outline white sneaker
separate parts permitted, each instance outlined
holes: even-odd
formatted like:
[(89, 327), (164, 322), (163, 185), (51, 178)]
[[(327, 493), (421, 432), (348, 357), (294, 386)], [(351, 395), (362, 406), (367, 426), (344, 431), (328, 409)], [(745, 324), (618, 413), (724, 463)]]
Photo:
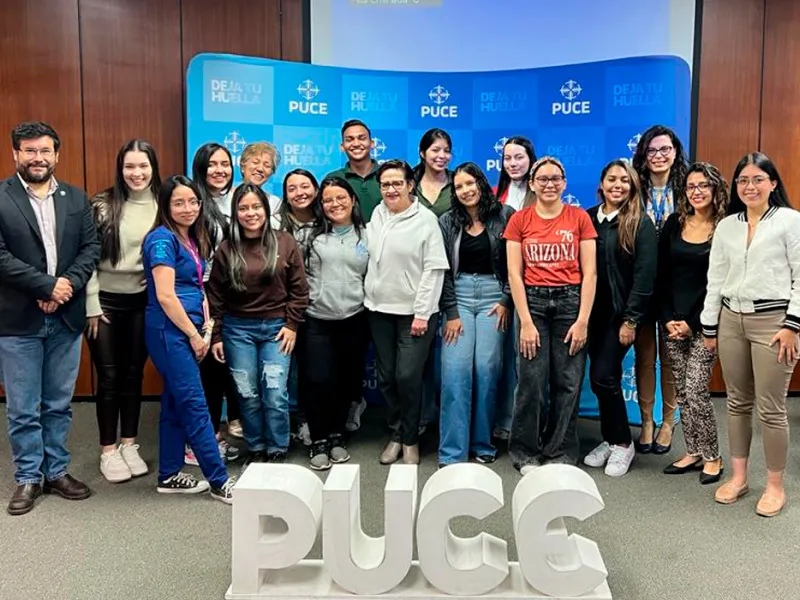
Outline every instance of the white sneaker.
[(309, 447), (312, 445), (309, 426), (307, 422), (302, 422), (298, 428), (297, 437), (302, 443), (304, 446)]
[(617, 477), (625, 475), (628, 471), (631, 464), (635, 456), (635, 445), (632, 443), (627, 447), (615, 445), (611, 447), (611, 454), (605, 468), (605, 474), (612, 477)]
[(603, 442), (595, 448), (584, 458), (583, 463), (588, 466), (596, 468), (603, 467), (608, 461), (612, 453), (612, 446), (606, 442)]
[(140, 446), (137, 444), (120, 444), (119, 449), (122, 457), (129, 468), (132, 476), (136, 477), (144, 475), (148, 473), (148, 466), (140, 456), (138, 450)]
[(100, 462), (100, 471), (107, 481), (114, 483), (118, 483), (130, 480), (132, 476), (131, 470), (118, 449), (115, 449), (111, 452), (102, 452)]
[(228, 434), (233, 437), (239, 439), (243, 439), (243, 429), (241, 423), (241, 421), (237, 419), (238, 420), (231, 420), (228, 425)]
[(367, 407), (367, 402), (363, 398), (358, 402), (351, 403), (350, 409), (345, 427), (348, 432), (356, 432), (361, 426), (361, 417)]

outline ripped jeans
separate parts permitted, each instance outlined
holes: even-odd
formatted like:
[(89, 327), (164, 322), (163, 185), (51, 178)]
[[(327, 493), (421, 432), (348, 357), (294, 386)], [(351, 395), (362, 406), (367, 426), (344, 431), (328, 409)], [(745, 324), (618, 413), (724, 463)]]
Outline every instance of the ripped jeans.
[(249, 319), (226, 315), (223, 320), (222, 335), (225, 356), (239, 397), (244, 437), (250, 451), (287, 452), (290, 439), (289, 397), (287, 385), (290, 367), (291, 356), (281, 353), (276, 336), (285, 324), (285, 319)]

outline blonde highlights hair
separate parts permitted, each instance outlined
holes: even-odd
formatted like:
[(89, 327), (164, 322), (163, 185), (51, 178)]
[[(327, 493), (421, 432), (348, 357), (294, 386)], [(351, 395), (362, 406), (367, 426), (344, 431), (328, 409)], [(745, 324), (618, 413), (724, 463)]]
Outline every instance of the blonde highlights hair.
[(239, 163), (240, 169), (253, 158), (266, 154), (271, 158), (273, 174), (277, 170), (281, 160), (278, 150), (275, 145), (267, 142), (256, 142), (246, 145), (239, 158)]

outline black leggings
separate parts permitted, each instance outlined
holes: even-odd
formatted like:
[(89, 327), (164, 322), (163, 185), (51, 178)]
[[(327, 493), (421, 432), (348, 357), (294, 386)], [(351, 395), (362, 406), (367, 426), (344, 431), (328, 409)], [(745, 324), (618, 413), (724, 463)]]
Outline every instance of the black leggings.
[(227, 364), (218, 362), (209, 351), (204, 359), (200, 364), (200, 373), (212, 426), (216, 434), (220, 431), (223, 402), (227, 398), (228, 404), (228, 422), (240, 419), (240, 413), (237, 393)]
[(327, 439), (332, 435), (343, 435), (351, 402), (361, 400), (366, 351), (369, 340), (369, 333), (366, 310), (352, 317), (335, 321), (322, 320), (307, 316), (298, 333), (297, 353), (299, 405), (304, 409), (312, 440), (316, 442)]
[(110, 446), (117, 442), (117, 427), (121, 438), (135, 438), (138, 433), (141, 404), (141, 396), (144, 366), (147, 359), (147, 352), (144, 336), (145, 307), (147, 300), (146, 292), (135, 294), (115, 294), (100, 291), (100, 301), (103, 312), (109, 324), (101, 319), (96, 339), (86, 339), (97, 374), (96, 411), (101, 446)]

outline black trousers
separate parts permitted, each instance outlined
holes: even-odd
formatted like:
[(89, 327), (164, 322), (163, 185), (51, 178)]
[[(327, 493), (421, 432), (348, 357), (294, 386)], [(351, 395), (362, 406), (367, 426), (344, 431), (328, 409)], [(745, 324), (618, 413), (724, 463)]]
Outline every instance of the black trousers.
[(299, 329), (296, 356), (298, 371), (298, 399), (305, 413), (312, 441), (317, 442), (329, 439), (331, 435), (343, 435), (351, 402), (360, 400), (362, 393), (366, 351), (369, 340), (369, 332), (366, 312), (365, 311), (346, 319), (333, 321), (317, 319), (307, 315), (306, 320)]
[(387, 418), (392, 440), (407, 445), (418, 444), (423, 388), (423, 376), (425, 365), (434, 337), (437, 320), (436, 316), (431, 317), (427, 331), (423, 336), (415, 337), (411, 335), (412, 315), (396, 315), (377, 312), (369, 312), (369, 321), (375, 352), (379, 388), (383, 395), (387, 408)]
[(213, 429), (216, 434), (220, 431), (223, 403), (226, 398), (228, 402), (228, 421), (240, 419), (240, 413), (237, 392), (228, 365), (217, 361), (209, 351), (199, 366), (202, 384)]
[(97, 375), (96, 412), (101, 446), (110, 446), (117, 442), (118, 426), (120, 438), (135, 438), (138, 433), (141, 405), (143, 371), (148, 355), (144, 337), (145, 310), (147, 299), (146, 292), (135, 294), (114, 294), (100, 291), (100, 305), (109, 324), (101, 319), (96, 339), (86, 339)]
[(621, 323), (619, 319), (610, 319), (611, 309), (606, 310), (595, 310), (596, 319), (590, 320), (588, 343), (588, 349), (590, 360), (590, 381), (592, 390), (598, 400), (601, 425), (601, 434), (604, 441), (612, 445), (620, 445), (629, 444), (632, 440), (628, 420), (626, 405), (621, 386), (623, 372), (622, 363), (630, 347), (620, 344), (619, 333)]

